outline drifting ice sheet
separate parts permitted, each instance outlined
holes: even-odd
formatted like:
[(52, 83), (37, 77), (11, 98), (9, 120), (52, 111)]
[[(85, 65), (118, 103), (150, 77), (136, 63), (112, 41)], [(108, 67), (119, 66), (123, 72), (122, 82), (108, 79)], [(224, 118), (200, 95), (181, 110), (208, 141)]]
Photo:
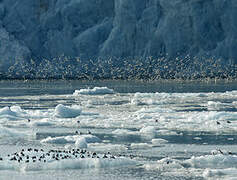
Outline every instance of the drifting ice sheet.
[(75, 106), (77, 105), (71, 107), (65, 106), (61, 104), (60, 104), (56, 106), (54, 114), (56, 117), (65, 118), (74, 118), (80, 115), (81, 114), (81, 110), (79, 106)]
[(95, 87), (92, 89), (86, 89), (74, 90), (76, 91), (72, 94), (76, 96), (81, 94), (84, 95), (102, 95), (109, 94), (113, 94), (114, 92), (113, 90), (106, 87)]

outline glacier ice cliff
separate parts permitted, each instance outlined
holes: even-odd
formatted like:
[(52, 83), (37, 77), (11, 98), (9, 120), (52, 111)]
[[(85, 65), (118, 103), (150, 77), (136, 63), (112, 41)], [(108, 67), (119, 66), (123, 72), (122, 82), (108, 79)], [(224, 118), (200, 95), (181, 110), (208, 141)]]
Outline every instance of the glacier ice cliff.
[(64, 55), (70, 57), (80, 57), (81, 59), (110, 58), (144, 58), (149, 57), (158, 58), (167, 57), (169, 58), (180, 57), (188, 55), (198, 57), (214, 57), (221, 60), (225, 63), (237, 63), (237, 0), (32, 0), (0, 0), (0, 70), (10, 67), (17, 60), (28, 61), (32, 59), (39, 63), (42, 59), (50, 59)]

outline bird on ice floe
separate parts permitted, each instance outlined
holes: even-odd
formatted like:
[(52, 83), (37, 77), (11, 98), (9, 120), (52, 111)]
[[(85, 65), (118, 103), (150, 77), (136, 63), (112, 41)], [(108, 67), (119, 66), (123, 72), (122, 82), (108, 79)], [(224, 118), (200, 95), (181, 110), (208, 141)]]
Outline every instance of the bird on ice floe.
[[(50, 162), (53, 160), (57, 161), (69, 159), (91, 158), (102, 158), (115, 159), (120, 156), (115, 156), (108, 152), (104, 154), (99, 155), (95, 152), (90, 152), (84, 149), (61, 150), (57, 150), (51, 149), (47, 151), (42, 150), (44, 149), (29, 148), (27, 149), (23, 149), (19, 152), (16, 152), (12, 154), (8, 154), (6, 160), (14, 161), (20, 163), (25, 163), (46, 162)], [(0, 161), (2, 161), (5, 159), (1, 157), (0, 156)]]

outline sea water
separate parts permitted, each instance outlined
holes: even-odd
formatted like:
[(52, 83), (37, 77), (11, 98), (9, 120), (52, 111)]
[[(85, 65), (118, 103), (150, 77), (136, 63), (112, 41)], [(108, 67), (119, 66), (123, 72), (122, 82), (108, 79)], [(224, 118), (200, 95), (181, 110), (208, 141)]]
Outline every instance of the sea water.
[(201, 82), (165, 81), (147, 82), (125, 81), (0, 81), (0, 179), (117, 179), (236, 179), (237, 173), (237, 81), (209, 81)]

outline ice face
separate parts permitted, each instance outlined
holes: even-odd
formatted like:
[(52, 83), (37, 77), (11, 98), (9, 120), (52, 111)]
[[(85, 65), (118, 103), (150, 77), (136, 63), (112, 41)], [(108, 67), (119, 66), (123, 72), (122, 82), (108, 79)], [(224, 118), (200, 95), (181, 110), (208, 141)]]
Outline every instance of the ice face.
[(237, 13), (235, 0), (223, 1), (216, 0), (212, 1), (189, 1), (175, 0), (171, 1), (159, 0), (141, 0), (137, 1), (127, 0), (113, 0), (109, 1), (103, 0), (82, 1), (70, 0), (60, 2), (56, 1), (49, 2), (45, 1), (40, 1), (30, 2), (25, 0), (20, 2), (12, 1), (2, 1), (0, 4), (0, 37), (1, 43), (0, 50), (1, 64), (5, 67), (14, 64), (14, 60), (45, 58), (50, 59), (63, 55), (71, 57), (80, 57), (84, 59), (91, 59), (99, 57), (115, 57), (119, 58), (134, 57), (163, 57), (167, 55), (171, 57), (175, 57), (189, 54), (192, 56), (203, 56), (208, 54), (217, 58), (223, 57), (224, 61), (236, 59), (236, 27), (235, 18)]

